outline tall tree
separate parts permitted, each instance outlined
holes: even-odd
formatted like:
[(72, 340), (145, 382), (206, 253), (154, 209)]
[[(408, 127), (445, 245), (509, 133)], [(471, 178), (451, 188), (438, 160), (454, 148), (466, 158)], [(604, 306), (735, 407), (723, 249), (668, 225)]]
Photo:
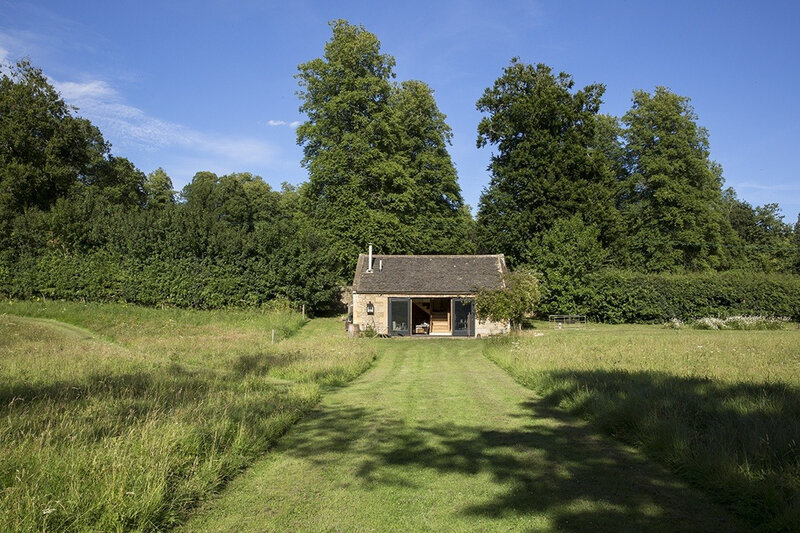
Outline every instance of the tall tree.
[(800, 274), (800, 214), (798, 214), (798, 217), (794, 227), (792, 236), (794, 252), (794, 271), (796, 274)]
[(409, 82), (399, 86), (393, 83), (395, 58), (381, 52), (378, 37), (360, 27), (338, 19), (330, 23), (334, 36), (326, 43), (323, 56), (298, 66), (300, 109), (309, 119), (297, 129), (298, 141), (304, 152), (303, 165), (309, 170), (309, 184), (301, 190), (305, 210), (314, 222), (331, 234), (335, 260), (342, 276), (349, 276), (358, 253), (371, 241), (385, 253), (451, 252), (468, 221), (452, 164), (446, 150), (451, 133), (427, 86), (419, 82)]
[(147, 175), (144, 186), (147, 206), (153, 208), (162, 208), (175, 203), (175, 192), (173, 188), (172, 180), (162, 167), (160, 167)]
[(772, 203), (754, 207), (744, 200), (739, 199), (732, 187), (723, 191), (723, 204), (736, 241), (727, 245), (729, 253), (733, 257), (735, 266), (761, 272), (791, 272), (794, 268), (794, 264), (791, 226), (783, 221), (778, 204)]
[(521, 260), (529, 242), (548, 229), (560, 218), (581, 214), (588, 224), (598, 225), (604, 245), (611, 245), (619, 236), (619, 215), (614, 204), (616, 182), (613, 170), (606, 159), (606, 154), (597, 145), (597, 115), (605, 87), (594, 84), (572, 93), (574, 82), (567, 73), (554, 74), (547, 65), (531, 66), (514, 58), (502, 74), (477, 102), (477, 110), (488, 114), (478, 125), (478, 146), (496, 145), (497, 153), (492, 156), (490, 168), (492, 175), (490, 185), (481, 197), (478, 218), (478, 236), (480, 247), (485, 251), (504, 252), (513, 263)]
[(131, 206), (144, 206), (147, 200), (146, 185), (147, 178), (144, 173), (137, 169), (131, 161), (126, 158), (109, 155), (108, 160), (101, 165), (98, 174), (83, 181), (87, 184), (96, 187), (106, 199), (113, 204)]
[(297, 128), (298, 143), (303, 147), (304, 157), (301, 163), (309, 170), (309, 186), (302, 189), (306, 208), (319, 225), (338, 237), (336, 259), (338, 264), (346, 266), (369, 239), (379, 242), (385, 247), (402, 247), (405, 243), (401, 226), (396, 217), (382, 216), (385, 207), (382, 192), (385, 186), (400, 186), (401, 168), (389, 162), (386, 153), (390, 139), (387, 126), (390, 117), (388, 101), (391, 96), (394, 60), (391, 56), (381, 53), (378, 38), (361, 27), (338, 20), (331, 23), (333, 37), (326, 43), (323, 57), (299, 65), (297, 77), (301, 88), (298, 94), (301, 100), (300, 111), (306, 113), (308, 120)]
[(39, 68), (34, 67), (26, 60), (21, 60), (14, 65), (3, 69), (0, 78), (0, 217), (5, 219), (30, 207), (46, 209), (59, 198), (66, 196), (79, 181), (93, 181), (102, 173), (101, 167), (108, 164), (105, 158), (110, 150), (99, 130), (87, 120), (73, 117), (70, 109)]
[(724, 266), (727, 259), (723, 246), (727, 222), (721, 206), (722, 169), (710, 159), (708, 131), (697, 125), (697, 117), (688, 98), (674, 94), (664, 87), (657, 87), (653, 94), (643, 91), (634, 91), (632, 108), (623, 116), (626, 162), (628, 174), (625, 189), (625, 210), (632, 266), (645, 271), (693, 271)]
[[(393, 149), (393, 158), (407, 176), (405, 180), (406, 187), (397, 191), (404, 199), (402, 208), (396, 211), (402, 218), (405, 224), (416, 233), (412, 252), (417, 253), (465, 253), (473, 251), (473, 244), (469, 238), (473, 222), (468, 207), (464, 204), (455, 168), (447, 150), (452, 138), (452, 131), (445, 121), (445, 115), (439, 110), (434, 98), (432, 89), (424, 82), (413, 80), (401, 83), (393, 93), (390, 103), (393, 111), (392, 131), (396, 140)], [(394, 191), (387, 191), (387, 195), (392, 195)]]

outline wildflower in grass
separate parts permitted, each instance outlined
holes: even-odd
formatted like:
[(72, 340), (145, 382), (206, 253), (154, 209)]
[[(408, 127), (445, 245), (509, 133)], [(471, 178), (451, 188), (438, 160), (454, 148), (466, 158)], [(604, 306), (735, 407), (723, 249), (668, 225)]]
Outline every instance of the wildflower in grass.
[(698, 320), (693, 324), (696, 329), (713, 330), (728, 329), (725, 324), (724, 320), (714, 317), (705, 317)]
[(716, 330), (774, 330), (785, 329), (789, 322), (789, 318), (785, 317), (773, 317), (741, 315), (728, 317), (724, 319), (713, 317), (705, 317), (695, 321), (692, 325), (695, 329)]
[(664, 322), (664, 327), (668, 329), (680, 329), (684, 327), (685, 326), (684, 322), (677, 318), (673, 318), (665, 323)]

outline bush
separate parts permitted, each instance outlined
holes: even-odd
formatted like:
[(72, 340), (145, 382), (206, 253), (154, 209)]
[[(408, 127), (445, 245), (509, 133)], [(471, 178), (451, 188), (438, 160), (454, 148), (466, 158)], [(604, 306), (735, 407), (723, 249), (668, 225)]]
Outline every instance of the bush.
[(647, 274), (613, 270), (606, 270), (586, 277), (584, 297), (576, 297), (574, 308), (599, 322), (618, 323), (632, 322), (661, 323), (676, 318), (686, 321), (703, 317), (715, 317), (724, 318), (744, 315), (770, 317), (787, 317), (793, 320), (800, 320), (800, 276), (741, 272), (732, 272), (693, 274)]
[(664, 327), (668, 329), (682, 329), (685, 327), (685, 323), (679, 319), (675, 318), (672, 318), (672, 319), (664, 323)]
[(367, 325), (366, 328), (360, 331), (359, 336), (365, 338), (374, 338), (378, 336), (378, 333), (375, 328), (371, 325)]
[(517, 325), (521, 324), (522, 319), (535, 312), (535, 307), (541, 296), (537, 274), (531, 270), (524, 267), (504, 275), (504, 287), (500, 289), (479, 291), (475, 299), (476, 314), (479, 319), (503, 322), (510, 320)]

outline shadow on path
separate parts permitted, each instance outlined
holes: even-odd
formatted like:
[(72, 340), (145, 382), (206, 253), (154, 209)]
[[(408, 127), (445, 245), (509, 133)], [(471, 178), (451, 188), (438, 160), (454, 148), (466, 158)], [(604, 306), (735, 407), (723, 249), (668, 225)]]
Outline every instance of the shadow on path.
[[(511, 413), (497, 413), (509, 423), (497, 423), (497, 429), (450, 423), (437, 424), (405, 422), (386, 410), (344, 406), (329, 406), (314, 413), (301, 432), (290, 433), (280, 447), (286, 454), (308, 460), (322, 468), (343, 456), (356, 455), (361, 457), (355, 476), (360, 484), (368, 489), (386, 485), (419, 489), (412, 472), (419, 469), (432, 471), (439, 475), (459, 474), (465, 482), (473, 476), (487, 475), (502, 489), (486, 499), (487, 490), (477, 493), (458, 511), (461, 515), (500, 518), (511, 516), (546, 515), (556, 529), (567, 531), (739, 530), (739, 524), (723, 511), (708, 503), (703, 496), (687, 487), (661, 468), (601, 437), (586, 426), (540, 400), (527, 400)], [(457, 493), (462, 487), (454, 486), (449, 489)]]

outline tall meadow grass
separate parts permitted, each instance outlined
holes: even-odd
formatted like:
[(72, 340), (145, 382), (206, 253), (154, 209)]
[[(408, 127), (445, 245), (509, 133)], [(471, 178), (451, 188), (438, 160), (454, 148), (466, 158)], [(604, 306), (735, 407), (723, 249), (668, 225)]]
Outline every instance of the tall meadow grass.
[(795, 530), (800, 521), (800, 331), (795, 327), (782, 331), (723, 331), (673, 330), (652, 326), (595, 326), (585, 330), (561, 331), (543, 330), (535, 334), (492, 339), (485, 344), (485, 354), (526, 386), (541, 394), (549, 402), (585, 418), (607, 433), (642, 450), (700, 488), (756, 527), (768, 531)]
[[(370, 345), (343, 337), (339, 322), (325, 319), (306, 325), (315, 331), (292, 338), (306, 322), (299, 315), (245, 311), (209, 311), (161, 310), (111, 304), (4, 302), (0, 308), (0, 531), (159, 530), (179, 524), (193, 508), (260, 455), (264, 453), (286, 429), (318, 402), (323, 386), (342, 384), (366, 370), (375, 356)], [(276, 331), (276, 344), (272, 344), (272, 330)]]

